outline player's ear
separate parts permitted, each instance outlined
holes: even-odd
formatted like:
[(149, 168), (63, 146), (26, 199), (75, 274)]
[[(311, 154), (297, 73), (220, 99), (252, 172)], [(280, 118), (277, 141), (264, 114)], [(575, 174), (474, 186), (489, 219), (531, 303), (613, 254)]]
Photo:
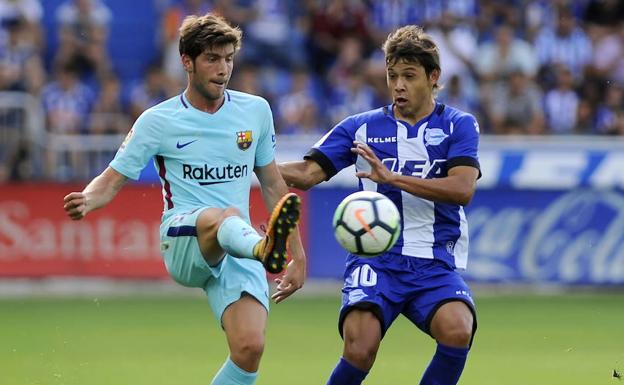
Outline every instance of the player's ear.
[(429, 81), (432, 87), (437, 84), (440, 78), (440, 70), (438, 69), (433, 69), (429, 76)]
[(193, 60), (188, 55), (184, 54), (181, 57), (182, 64), (184, 68), (185, 72), (190, 73), (194, 72), (193, 71)]

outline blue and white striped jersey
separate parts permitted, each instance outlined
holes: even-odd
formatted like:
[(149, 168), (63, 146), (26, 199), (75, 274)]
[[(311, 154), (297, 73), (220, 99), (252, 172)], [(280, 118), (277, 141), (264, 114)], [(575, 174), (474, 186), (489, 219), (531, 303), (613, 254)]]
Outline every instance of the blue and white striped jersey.
[[(431, 114), (414, 125), (394, 118), (391, 105), (348, 117), (337, 125), (317, 142), (304, 158), (315, 160), (330, 178), (343, 168), (355, 164), (357, 170), (370, 170), (368, 162), (350, 151), (355, 140), (366, 143), (392, 172), (419, 178), (444, 178), (451, 167), (466, 165), (479, 168), (478, 155), (479, 127), (474, 116), (438, 102)], [(396, 205), (402, 215), (402, 234), (390, 252), (416, 257), (442, 260), (454, 268), (466, 268), (468, 252), (468, 228), (463, 207), (456, 204), (434, 202), (420, 198), (390, 185), (380, 185), (368, 179), (359, 179), (359, 190), (376, 191), (389, 197)]]

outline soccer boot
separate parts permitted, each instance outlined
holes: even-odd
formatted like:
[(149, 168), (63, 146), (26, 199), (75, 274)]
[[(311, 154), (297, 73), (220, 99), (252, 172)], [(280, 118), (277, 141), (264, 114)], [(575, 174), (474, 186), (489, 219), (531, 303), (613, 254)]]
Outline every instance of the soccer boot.
[(286, 193), (279, 201), (273, 210), (268, 222), (266, 232), (265, 238), (258, 243), (254, 249), (254, 256), (261, 261), (268, 272), (275, 274), (279, 273), (286, 267), (287, 259), (287, 242), (291, 233), (295, 228), (299, 220), (301, 200), (297, 194), (293, 193)]

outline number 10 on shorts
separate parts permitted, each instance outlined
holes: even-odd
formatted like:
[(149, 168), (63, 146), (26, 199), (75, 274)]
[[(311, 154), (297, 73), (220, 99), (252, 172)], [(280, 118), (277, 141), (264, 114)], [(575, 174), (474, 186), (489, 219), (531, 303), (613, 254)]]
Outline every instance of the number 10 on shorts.
[(368, 287), (375, 286), (377, 282), (377, 273), (367, 264), (363, 264), (365, 265), (359, 266), (353, 270), (350, 277), (350, 281), (351, 281), (349, 286), (353, 287), (357, 287), (361, 286), (364, 287)]

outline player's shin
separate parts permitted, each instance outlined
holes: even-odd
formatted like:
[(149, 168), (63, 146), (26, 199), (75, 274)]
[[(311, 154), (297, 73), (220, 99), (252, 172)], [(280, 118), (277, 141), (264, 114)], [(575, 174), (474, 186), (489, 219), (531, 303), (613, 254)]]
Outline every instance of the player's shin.
[(435, 385), (439, 384), (454, 385), (458, 382), (465, 364), (469, 350), (469, 348), (456, 348), (438, 344), (435, 354), (424, 374), (419, 385)]
[(255, 229), (241, 218), (237, 216), (231, 216), (223, 220), (217, 232), (217, 239), (221, 248), (234, 257), (245, 258), (254, 258), (253, 251), (256, 244), (263, 239), (256, 231)]
[(360, 385), (367, 375), (368, 371), (364, 371), (352, 365), (343, 358), (341, 358), (337, 365), (332, 372), (328, 381), (326, 385)]

